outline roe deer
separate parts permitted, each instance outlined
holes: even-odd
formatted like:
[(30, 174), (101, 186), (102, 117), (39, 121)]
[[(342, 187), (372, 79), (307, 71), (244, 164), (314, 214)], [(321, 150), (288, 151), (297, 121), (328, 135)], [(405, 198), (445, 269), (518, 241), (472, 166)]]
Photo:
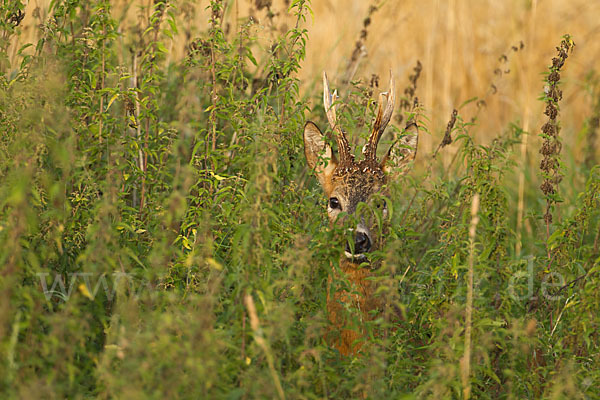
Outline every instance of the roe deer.
[[(327, 211), (331, 226), (335, 223), (341, 224), (343, 219), (349, 217), (358, 222), (352, 230), (352, 240), (346, 242), (345, 250), (340, 260), (339, 271), (351, 286), (345, 290), (332, 288), (333, 278), (337, 275), (334, 267), (328, 282), (327, 307), (328, 318), (331, 324), (339, 330), (340, 336), (334, 344), (341, 354), (346, 355), (353, 354), (359, 351), (363, 341), (364, 329), (360, 328), (360, 332), (348, 328), (348, 318), (344, 317), (344, 306), (352, 304), (354, 309), (360, 309), (359, 321), (363, 322), (372, 318), (371, 313), (379, 307), (374, 296), (374, 286), (369, 278), (374, 267), (368, 264), (367, 254), (382, 247), (386, 230), (375, 230), (376, 219), (373, 214), (365, 211), (369, 207), (357, 207), (362, 203), (378, 202), (373, 206), (380, 208), (384, 221), (388, 213), (386, 203), (381, 199), (388, 194), (387, 184), (389, 179), (398, 175), (395, 171), (404, 167), (415, 156), (418, 138), (417, 126), (414, 118), (409, 120), (404, 131), (408, 134), (392, 144), (380, 163), (377, 159), (376, 152), (379, 141), (392, 116), (394, 105), (394, 81), (390, 70), (390, 90), (380, 95), (378, 111), (367, 143), (363, 148), (364, 159), (356, 162), (344, 132), (336, 121), (336, 106), (337, 92), (330, 93), (327, 75), (323, 73), (324, 95), (324, 105), (328, 121), (335, 136), (338, 148), (337, 155), (324, 139), (324, 135), (314, 123), (309, 121), (305, 124), (304, 135), (305, 157), (310, 168), (314, 169), (328, 199)], [(387, 97), (387, 104), (383, 109), (383, 97)], [(337, 218), (341, 212), (346, 213), (344, 218)]]

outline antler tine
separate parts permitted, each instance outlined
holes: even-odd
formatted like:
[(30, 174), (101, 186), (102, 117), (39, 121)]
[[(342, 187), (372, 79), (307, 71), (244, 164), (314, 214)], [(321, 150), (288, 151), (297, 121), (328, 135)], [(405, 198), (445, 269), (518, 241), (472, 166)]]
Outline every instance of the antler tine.
[[(384, 131), (391, 119), (393, 113), (395, 102), (395, 83), (391, 69), (390, 70), (390, 87), (388, 92), (380, 94), (378, 110), (377, 114), (369, 140), (364, 149), (365, 158), (370, 159), (376, 159), (376, 152), (378, 143)], [(382, 101), (383, 97), (387, 97), (387, 103), (384, 111), (383, 109)]]
[(338, 144), (338, 149), (340, 158), (340, 162), (343, 162), (351, 157), (350, 147), (347, 139), (341, 128), (337, 125), (336, 110), (337, 90), (332, 93), (331, 94), (326, 73), (324, 70), (323, 75), (323, 81), (324, 93), (323, 97), (324, 101), (324, 105), (327, 117), (332, 130), (336, 133), (336, 140)]
[(395, 104), (395, 83), (391, 69), (390, 72), (390, 84), (389, 82), (390, 88), (387, 97), (387, 101), (386, 108), (384, 112), (380, 127), (379, 128), (379, 137), (380, 137), (391, 119), (393, 112)]
[(323, 85), (324, 91), (323, 95), (325, 111), (330, 125), (332, 129), (336, 130), (336, 109), (334, 105), (335, 101), (337, 97), (337, 91), (331, 94), (327, 77), (326, 72), (323, 72)]

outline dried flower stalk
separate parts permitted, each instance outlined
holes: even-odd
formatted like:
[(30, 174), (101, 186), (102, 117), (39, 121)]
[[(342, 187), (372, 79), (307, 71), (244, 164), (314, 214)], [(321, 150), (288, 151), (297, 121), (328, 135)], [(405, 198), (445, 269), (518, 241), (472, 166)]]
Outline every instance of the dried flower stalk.
[(540, 168), (542, 172), (543, 181), (540, 187), (546, 199), (546, 209), (544, 215), (547, 231), (547, 236), (549, 237), (549, 227), (553, 219), (552, 210), (557, 201), (556, 193), (563, 176), (560, 166), (560, 153), (562, 145), (559, 135), (560, 129), (559, 122), (557, 121), (559, 110), (558, 104), (562, 97), (562, 90), (559, 89), (560, 76), (560, 72), (569, 54), (573, 50), (574, 44), (569, 35), (565, 35), (559, 47), (557, 47), (558, 55), (552, 59), (552, 64), (549, 69), (549, 73), (546, 79), (547, 84), (544, 89), (545, 94), (544, 98), (546, 105), (544, 114), (548, 116), (548, 121), (541, 127), (543, 142), (540, 151), (543, 157), (540, 164)]

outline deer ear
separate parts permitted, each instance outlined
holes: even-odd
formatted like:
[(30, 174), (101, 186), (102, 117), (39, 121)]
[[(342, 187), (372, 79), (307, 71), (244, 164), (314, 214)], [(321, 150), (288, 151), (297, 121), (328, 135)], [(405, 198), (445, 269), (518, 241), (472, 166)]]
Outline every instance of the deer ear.
[(312, 122), (308, 121), (305, 125), (303, 139), (304, 137), (305, 156), (310, 168), (315, 170), (317, 176), (322, 186), (324, 186), (333, 173), (334, 170), (337, 164), (337, 161), (333, 153), (331, 146), (326, 143), (323, 135), (319, 128)]
[(409, 119), (402, 136), (393, 143), (381, 163), (381, 167), (385, 172), (394, 176), (397, 176), (408, 172), (408, 165), (415, 157), (417, 152), (418, 138), (418, 125)]

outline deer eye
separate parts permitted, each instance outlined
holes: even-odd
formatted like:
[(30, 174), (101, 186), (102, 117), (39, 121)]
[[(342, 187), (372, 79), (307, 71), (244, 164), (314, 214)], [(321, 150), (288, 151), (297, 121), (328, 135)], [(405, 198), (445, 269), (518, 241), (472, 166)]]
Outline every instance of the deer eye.
[(387, 204), (385, 200), (380, 200), (382, 201), (377, 202), (376, 207), (378, 209), (387, 209)]
[(329, 207), (332, 209), (340, 209), (341, 211), (341, 206), (339, 201), (338, 198), (334, 197), (331, 197), (329, 200)]

